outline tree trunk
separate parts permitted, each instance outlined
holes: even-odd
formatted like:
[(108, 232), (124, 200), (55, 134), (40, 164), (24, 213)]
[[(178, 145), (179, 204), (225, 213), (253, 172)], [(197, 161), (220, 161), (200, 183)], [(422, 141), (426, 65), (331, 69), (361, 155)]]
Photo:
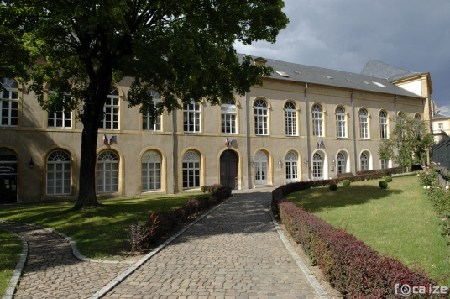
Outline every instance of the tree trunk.
[(86, 207), (99, 205), (96, 193), (96, 174), (97, 148), (98, 128), (103, 115), (103, 108), (112, 85), (112, 67), (109, 61), (105, 61), (97, 73), (91, 73), (90, 80), (87, 92), (88, 96), (85, 100), (83, 113), (81, 119), (83, 126), (81, 141), (81, 155), (79, 179), (79, 192), (74, 209), (79, 209)]

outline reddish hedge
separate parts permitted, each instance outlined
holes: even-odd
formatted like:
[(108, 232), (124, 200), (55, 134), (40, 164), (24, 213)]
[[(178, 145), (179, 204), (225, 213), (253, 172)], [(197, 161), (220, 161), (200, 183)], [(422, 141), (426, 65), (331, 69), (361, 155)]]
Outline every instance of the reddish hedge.
[(279, 217), (294, 240), (304, 248), (312, 263), (319, 266), (330, 283), (347, 298), (395, 298), (395, 283), (408, 283), (412, 285), (422, 285), (434, 282), (421, 272), (410, 269), (395, 259), (380, 256), (377, 252), (350, 234), (341, 229), (336, 229), (326, 222), (298, 207), (294, 203), (286, 201), (285, 196), (294, 191), (305, 190), (314, 185), (328, 185), (330, 181), (321, 182), (301, 182), (285, 185), (274, 190), (272, 194), (273, 198), (272, 205), (275, 214), (279, 210)]

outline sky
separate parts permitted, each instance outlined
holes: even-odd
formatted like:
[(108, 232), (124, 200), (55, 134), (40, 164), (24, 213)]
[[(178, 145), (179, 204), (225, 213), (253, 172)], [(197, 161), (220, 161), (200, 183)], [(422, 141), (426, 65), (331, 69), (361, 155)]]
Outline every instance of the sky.
[(279, 33), (276, 43), (259, 42), (249, 45), (235, 44), (238, 53), (254, 55), (306, 65), (322, 67), (336, 70), (360, 73), (369, 60), (380, 60), (386, 63), (409, 71), (430, 73), (432, 81), (432, 97), (443, 114), (450, 115), (450, 0), (285, 0), (284, 11), (290, 20), (286, 28)]

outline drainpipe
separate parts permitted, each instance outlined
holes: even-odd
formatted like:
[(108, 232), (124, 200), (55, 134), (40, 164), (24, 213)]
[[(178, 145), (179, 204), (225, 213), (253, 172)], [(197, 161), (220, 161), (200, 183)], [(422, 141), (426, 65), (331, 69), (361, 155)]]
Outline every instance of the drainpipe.
[(178, 158), (177, 160), (178, 154), (177, 156), (178, 150), (178, 141), (176, 133), (177, 133), (177, 119), (176, 110), (173, 110), (172, 113), (172, 145), (171, 161), (172, 181), (172, 188), (173, 193), (177, 193), (179, 191), (178, 188), (178, 173), (177, 168)]
[(356, 174), (358, 164), (357, 145), (356, 138), (357, 140), (356, 129), (356, 119), (355, 114), (354, 97), (354, 93), (352, 89), (351, 93), (351, 97), (352, 117), (352, 121), (353, 141), (353, 148), (354, 164), (353, 162), (354, 173)]
[(246, 137), (247, 159), (247, 181), (248, 189), (253, 189), (252, 171), (251, 158), (252, 160), (251, 154), (251, 150), (250, 129), (250, 97), (247, 91), (245, 94), (245, 102), (246, 124)]
[(306, 105), (305, 113), (306, 115), (306, 129), (307, 155), (306, 160), (303, 161), (309, 161), (306, 165), (307, 169), (307, 180), (311, 179), (311, 169), (310, 164), (311, 166), (312, 161), (309, 160), (312, 159), (311, 154), (311, 142), (310, 137), (311, 139), (310, 132), (310, 113), (309, 100), (307, 95), (308, 83), (305, 83), (305, 87), (304, 94)]

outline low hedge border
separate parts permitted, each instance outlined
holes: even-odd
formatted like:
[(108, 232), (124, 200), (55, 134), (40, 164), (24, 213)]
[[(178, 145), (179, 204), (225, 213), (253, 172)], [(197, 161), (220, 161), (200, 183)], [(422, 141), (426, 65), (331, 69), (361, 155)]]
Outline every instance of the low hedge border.
[[(380, 256), (376, 251), (343, 230), (335, 228), (326, 222), (285, 199), (290, 192), (305, 190), (315, 186), (328, 186), (333, 180), (317, 181), (297, 182), (276, 188), (272, 193), (272, 208), (274, 213), (281, 221), (296, 243), (301, 244), (313, 265), (318, 265), (332, 286), (342, 293), (345, 298), (398, 298), (396, 291), (397, 284), (423, 285), (436, 283), (420, 271), (410, 269), (399, 261), (394, 259)], [(429, 295), (422, 295), (423, 298), (437, 297)]]
[(151, 212), (145, 224), (143, 225), (135, 224), (130, 226), (128, 234), (131, 247), (131, 251), (140, 251), (142, 252), (150, 250), (153, 246), (159, 243), (170, 234), (174, 232), (177, 227), (190, 219), (193, 219), (213, 206), (222, 202), (231, 196), (231, 188), (218, 185), (214, 185), (210, 186), (202, 186), (202, 192), (207, 192), (210, 194), (197, 196), (188, 201), (188, 203), (181, 207), (172, 209), (168, 211)]

